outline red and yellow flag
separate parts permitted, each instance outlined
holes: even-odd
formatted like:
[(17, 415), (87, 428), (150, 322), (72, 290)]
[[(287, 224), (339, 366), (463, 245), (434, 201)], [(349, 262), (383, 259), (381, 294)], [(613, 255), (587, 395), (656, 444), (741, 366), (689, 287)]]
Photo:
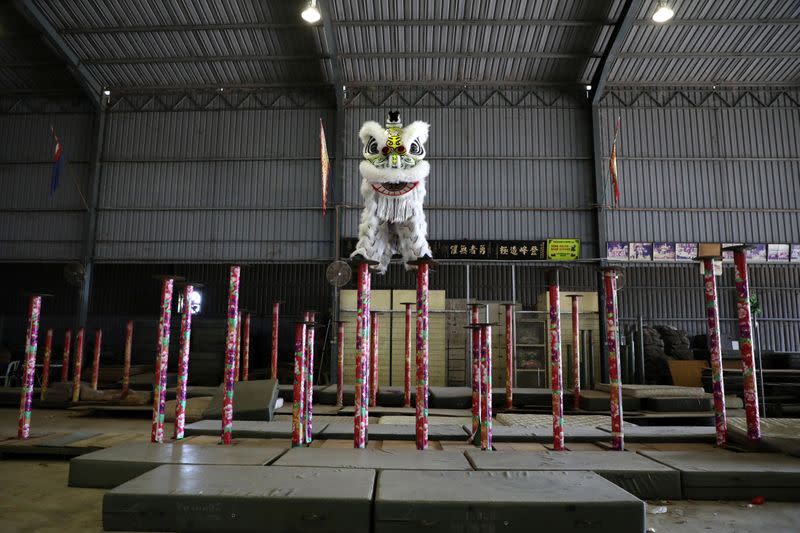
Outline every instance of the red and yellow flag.
[(328, 180), (330, 168), (330, 164), (322, 119), (320, 117), (320, 150), (321, 172), (322, 207), (322, 212), (323, 218), (326, 214), (327, 210)]
[(618, 117), (616, 122), (609, 165), (611, 181), (613, 186), (614, 200), (614, 205), (618, 206), (620, 195), (617, 164), (617, 146), (616, 148), (618, 134), (620, 129), (621, 121), (621, 117)]

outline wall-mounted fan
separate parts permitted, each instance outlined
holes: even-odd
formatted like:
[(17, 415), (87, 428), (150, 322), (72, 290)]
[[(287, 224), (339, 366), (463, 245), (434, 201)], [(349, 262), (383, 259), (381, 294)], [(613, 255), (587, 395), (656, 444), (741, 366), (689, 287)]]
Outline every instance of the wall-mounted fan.
[(64, 270), (64, 277), (67, 283), (74, 286), (80, 287), (85, 279), (85, 268), (81, 263), (73, 262), (65, 265)]
[(326, 270), (326, 278), (330, 284), (338, 288), (345, 286), (350, 280), (352, 272), (350, 265), (346, 262), (341, 260), (337, 260), (329, 264)]

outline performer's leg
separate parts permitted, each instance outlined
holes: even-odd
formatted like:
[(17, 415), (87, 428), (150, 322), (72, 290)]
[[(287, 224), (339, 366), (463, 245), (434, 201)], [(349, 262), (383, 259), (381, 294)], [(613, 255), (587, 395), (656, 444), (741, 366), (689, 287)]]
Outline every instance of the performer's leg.
[(387, 231), (386, 224), (381, 221), (376, 215), (377, 205), (373, 198), (365, 199), (365, 206), (361, 215), (361, 223), (359, 227), (359, 240), (355, 249), (350, 257), (361, 256), (371, 261), (381, 262), (388, 244), (387, 239)]
[(405, 263), (424, 257), (432, 257), (432, 253), (426, 238), (427, 230), (427, 223), (423, 212), (419, 210), (410, 218), (400, 223), (395, 224), (399, 242), (399, 250)]

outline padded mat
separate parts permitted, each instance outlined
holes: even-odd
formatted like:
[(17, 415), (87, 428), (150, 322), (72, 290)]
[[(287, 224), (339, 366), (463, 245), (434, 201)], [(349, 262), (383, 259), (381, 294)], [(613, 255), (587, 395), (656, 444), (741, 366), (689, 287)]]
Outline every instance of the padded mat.
[[(638, 426), (625, 424), (623, 431), (625, 440), (632, 442), (716, 442), (715, 426)], [(597, 428), (606, 432), (611, 433), (611, 425), (602, 425)]]
[[(292, 431), (291, 424), (291, 420), (265, 422), (267, 421), (238, 421), (234, 418), (233, 425), (232, 434), (234, 438), (285, 438), (290, 439)], [(204, 435), (221, 436), (221, 420), (204, 420), (185, 425), (185, 436), (191, 436)], [(315, 434), (323, 430), (327, 424), (320, 424), (313, 420), (313, 430)]]
[(314, 467), (386, 469), (393, 470), (397, 469), (406, 470), (472, 470), (471, 466), (462, 452), (429, 450), (424, 452), (412, 450), (350, 449), (336, 449), (324, 448), (297, 448), (291, 449), (274, 463), (277, 466), (295, 466)]
[[(368, 435), (370, 439), (385, 440), (416, 440), (416, 427), (412, 425), (376, 424), (371, 423), (368, 428)], [(429, 440), (457, 440), (466, 441), (468, 435), (459, 425), (433, 425), (429, 424), (428, 435)], [(317, 435), (321, 438), (330, 439), (353, 439), (354, 425), (351, 420), (349, 423), (336, 423), (330, 424)]]

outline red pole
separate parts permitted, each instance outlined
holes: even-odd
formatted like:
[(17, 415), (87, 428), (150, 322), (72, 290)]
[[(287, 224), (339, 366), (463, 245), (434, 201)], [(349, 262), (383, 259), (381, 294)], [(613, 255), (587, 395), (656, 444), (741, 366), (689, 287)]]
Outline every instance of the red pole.
[(29, 300), (28, 325), (26, 338), (25, 363), (20, 401), (18, 429), (18, 439), (29, 439), (33, 390), (34, 386), (36, 352), (37, 352), (39, 323), (42, 299), (40, 295), (32, 295)]
[(271, 364), (271, 378), (278, 380), (278, 352), (279, 330), (279, 325), (280, 303), (278, 302), (273, 303), (272, 320), (272, 341)]
[(719, 314), (717, 288), (713, 262), (714, 258), (710, 257), (702, 258), (704, 270), (704, 289), (708, 330), (708, 342), (712, 372), (712, 386), (714, 401), (716, 436), (716, 445), (725, 448), (727, 440), (727, 426), (722, 363), (721, 354), (721, 344), (719, 328)]
[(371, 311), (371, 318), (370, 341), (370, 380), (371, 382), (369, 394), (369, 404), (372, 408), (376, 406), (377, 392), (379, 384), (379, 318), (377, 312)]
[[(471, 329), (472, 351), (471, 349), (472, 360), (472, 435), (479, 435), (481, 425), (482, 399), (482, 365), (481, 360), (482, 334), (480, 328), (474, 327)], [(479, 319), (479, 305), (474, 304), (471, 306), (470, 319), (471, 326), (477, 326)]]
[(745, 249), (744, 247), (736, 247), (734, 251), (735, 275), (735, 282), (737, 294), (737, 307), (739, 334), (739, 348), (743, 369), (743, 390), (748, 440), (761, 440), (760, 420), (757, 389), (752, 341), (752, 324), (748, 272)]
[(571, 295), (571, 309), (573, 362), (573, 383), (574, 405), (574, 409), (580, 409), (581, 373), (580, 333), (579, 299), (583, 296), (579, 295)]
[(551, 357), (551, 377), (553, 426), (553, 447), (555, 451), (564, 451), (564, 439), (563, 390), (561, 347), (560, 293), (558, 272), (554, 270), (551, 274), (551, 280), (549, 286), (549, 315), (550, 319), (549, 336), (549, 346)]
[(221, 440), (223, 444), (230, 444), (232, 439), (234, 387), (234, 375), (236, 368), (236, 353), (238, 318), (238, 310), (241, 267), (237, 266), (231, 266), (229, 276), (229, 286), (227, 312), (226, 353), (225, 380), (225, 394), (223, 398), (222, 423), (222, 431)]
[(487, 451), (492, 451), (492, 426), (493, 426), (492, 413), (492, 330), (490, 325), (483, 325), (481, 335), (481, 366), (482, 384), (481, 388), (483, 409), (481, 415), (482, 420), (481, 443), (481, 449)]
[(46, 333), (45, 347), (42, 378), (40, 399), (45, 401), (48, 385), (49, 387), (49, 380), (51, 356), (53, 335), (53, 329), (48, 329)]
[(610, 412), (612, 420), (612, 449), (619, 451), (624, 450), (623, 411), (620, 381), (619, 347), (617, 292), (617, 270), (613, 268), (604, 268), (603, 272), (605, 293), (605, 305), (607, 328), (606, 346), (607, 344), (610, 388)]
[(251, 317), (249, 312), (245, 314), (244, 323), (244, 329), (243, 334), (244, 336), (242, 344), (242, 357), (243, 361), (242, 378), (245, 382), (249, 380), (249, 363), (250, 341), (250, 323)]
[(93, 355), (93, 361), (91, 383), (92, 390), (97, 390), (99, 376), (100, 358), (102, 343), (102, 330), (96, 328), (95, 335), (95, 339)]
[(308, 323), (306, 330), (306, 356), (305, 360), (306, 370), (305, 401), (304, 405), (305, 415), (305, 440), (306, 444), (311, 444), (313, 437), (312, 425), (313, 411), (313, 383), (314, 363), (315, 327), (314, 322), (316, 317), (313, 311), (306, 312), (306, 319)]
[(305, 423), (305, 384), (306, 380), (305, 376), (306, 368), (305, 360), (306, 354), (306, 340), (307, 336), (306, 325), (303, 321), (295, 325), (295, 344), (293, 394), (292, 427), (292, 447), (301, 447), (305, 441), (304, 433), (306, 428)]
[(410, 407), (411, 403), (411, 353), (412, 349), (411, 336), (411, 329), (412, 313), (411, 309), (412, 303), (405, 303), (405, 331), (404, 344), (405, 348), (404, 355), (404, 407)]
[(240, 379), (241, 371), (241, 338), (242, 322), (243, 316), (242, 312), (238, 312), (237, 318), (236, 341), (236, 356), (234, 376), (237, 383)]
[(513, 330), (513, 304), (505, 304), (505, 327), (506, 361), (506, 409), (513, 409), (513, 393), (514, 371), (514, 353)]
[(345, 324), (342, 320), (337, 323), (338, 326), (337, 337), (337, 406), (343, 406), (343, 374), (344, 370), (343, 366), (344, 362), (344, 328)]
[(67, 383), (69, 379), (69, 369), (70, 359), (71, 343), (72, 331), (68, 329), (65, 333), (63, 354), (62, 361), (61, 378), (61, 382)]
[(184, 438), (186, 402), (186, 393), (188, 381), (188, 373), (190, 353), (192, 312), (191, 309), (190, 297), (194, 290), (193, 284), (186, 284), (183, 293), (183, 304), (181, 324), (180, 354), (176, 392), (176, 408), (174, 424), (174, 439), (179, 440)]
[(155, 368), (155, 377), (153, 401), (153, 408), (151, 434), (151, 443), (163, 443), (163, 430), (165, 415), (166, 389), (171, 319), (171, 308), (174, 279), (168, 277), (162, 281), (161, 302), (161, 313), (159, 323), (157, 346), (157, 354)]
[(429, 326), (428, 322), (429, 302), (429, 262), (421, 261), (417, 265), (416, 309), (417, 307), (416, 336), (417, 393), (416, 398), (416, 446), (418, 450), (426, 450), (428, 445), (428, 372), (429, 350)]
[(74, 357), (73, 376), (72, 402), (79, 402), (81, 384), (82, 362), (84, 347), (84, 342), (85, 332), (84, 328), (79, 328), (77, 335), (75, 353)]
[(129, 320), (126, 325), (124, 353), (124, 357), (123, 376), (121, 398), (122, 399), (126, 398), (129, 394), (130, 378), (130, 373), (132, 349), (133, 320)]
[(358, 263), (358, 284), (357, 301), (358, 305), (356, 335), (356, 349), (357, 355), (355, 385), (354, 436), (354, 448), (365, 448), (368, 426), (368, 404), (367, 391), (369, 347), (370, 329), (370, 307), (371, 277), (369, 270), (369, 262)]

